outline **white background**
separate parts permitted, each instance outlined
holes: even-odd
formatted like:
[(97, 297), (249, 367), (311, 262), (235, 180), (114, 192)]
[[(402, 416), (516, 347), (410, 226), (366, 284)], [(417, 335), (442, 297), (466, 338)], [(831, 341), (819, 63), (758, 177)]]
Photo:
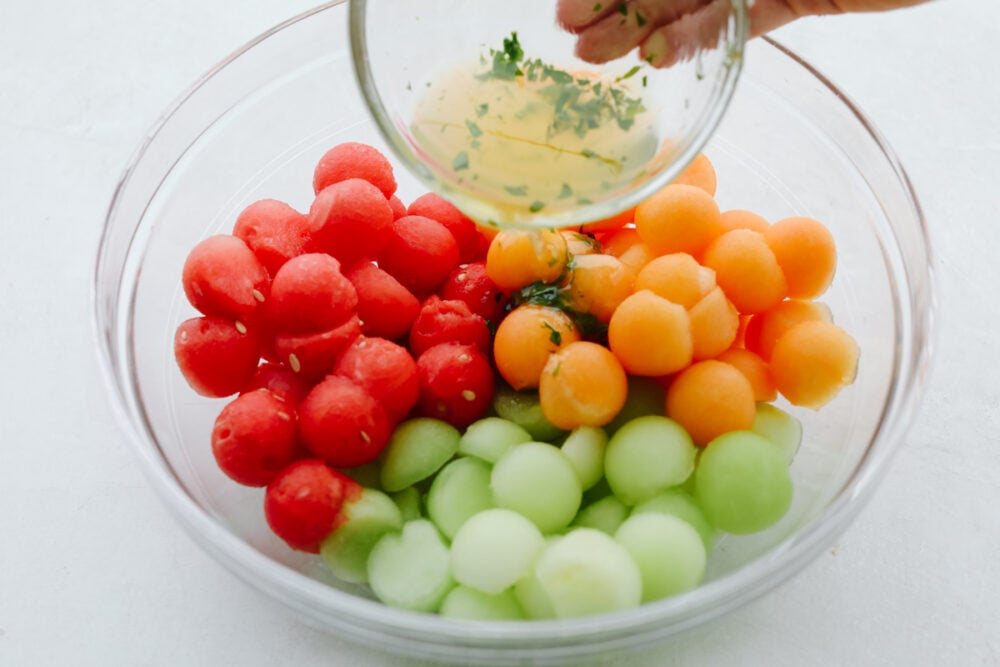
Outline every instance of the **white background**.
[[(0, 665), (407, 665), (411, 662), (374, 653), (304, 626), (290, 612), (254, 592), (199, 550), (159, 504), (111, 417), (99, 379), (89, 318), (92, 267), (103, 215), (122, 167), (141, 137), (165, 106), (202, 72), (259, 32), (311, 6), (309, 0), (49, 0), (0, 0)], [(804, 20), (775, 34), (831, 78), (867, 112), (895, 148), (920, 194), (936, 252), (940, 327), (931, 386), (922, 410), (880, 491), (845, 535), (804, 572), (754, 604), (651, 653), (614, 658), (605, 664), (646, 666), (674, 664), (777, 665), (1000, 665), (1000, 300), (997, 296), (1000, 244), (1000, 1), (942, 0), (893, 14)]]

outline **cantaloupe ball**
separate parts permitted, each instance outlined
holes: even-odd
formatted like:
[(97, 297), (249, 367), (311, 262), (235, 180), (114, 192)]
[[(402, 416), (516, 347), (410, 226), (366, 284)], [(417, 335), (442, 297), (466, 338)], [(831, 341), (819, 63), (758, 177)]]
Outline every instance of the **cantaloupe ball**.
[(771, 402), (777, 398), (777, 391), (767, 363), (760, 356), (749, 350), (737, 347), (733, 347), (718, 355), (716, 359), (734, 366), (748, 379), (753, 390), (755, 402)]
[(702, 266), (688, 253), (673, 253), (651, 259), (635, 277), (634, 290), (647, 289), (662, 297), (689, 309), (705, 296), (715, 285), (715, 276), (712, 270)]
[(696, 445), (704, 446), (718, 436), (731, 431), (746, 430), (752, 426), (756, 405), (752, 388), (746, 377), (732, 365), (716, 360), (705, 360), (693, 364), (677, 375), (668, 389), (666, 400), (666, 415), (680, 424), (687, 430)]
[(834, 398), (841, 389), (854, 381), (857, 371), (859, 348), (856, 342), (845, 330), (829, 322), (817, 320), (801, 323), (788, 330), (776, 342), (770, 360), (771, 373), (778, 391), (794, 405), (818, 409)]
[(566, 295), (574, 311), (594, 315), (598, 321), (606, 323), (623, 300), (633, 292), (634, 274), (618, 259), (612, 256), (598, 253), (575, 256)]
[(713, 165), (708, 157), (703, 153), (699, 153), (687, 166), (672, 182), (674, 184), (683, 184), (695, 186), (704, 190), (710, 195), (714, 197), (717, 187), (717, 175)]
[(832, 322), (832, 314), (826, 305), (818, 302), (795, 299), (788, 299), (780, 302), (768, 310), (751, 316), (746, 326), (743, 343), (744, 347), (756, 353), (766, 360), (770, 358), (774, 346), (779, 337), (793, 327), (803, 322), (817, 320)]
[(724, 231), (730, 231), (736, 229), (747, 229), (763, 233), (770, 226), (767, 220), (761, 216), (748, 210), (736, 209), (721, 212), (721, 220)]
[(808, 217), (793, 217), (777, 221), (764, 232), (765, 240), (774, 253), (786, 279), (789, 296), (799, 298), (814, 298), (821, 295), (832, 282), (836, 268), (837, 256), (833, 234), (821, 223)]
[(721, 287), (740, 313), (755, 313), (767, 310), (785, 298), (787, 291), (784, 276), (775, 256), (761, 233), (742, 228), (724, 233), (713, 241), (704, 252), (701, 264), (715, 271), (717, 284)]
[(637, 206), (635, 218), (635, 225), (640, 237), (656, 255), (684, 252), (697, 257), (722, 231), (719, 208), (712, 196), (701, 188), (694, 185), (670, 184)]
[(643, 242), (635, 228), (629, 227), (614, 231), (601, 237), (602, 252), (617, 258), (636, 275), (650, 261), (656, 257), (648, 245)]
[(739, 317), (735, 308), (719, 287), (714, 287), (689, 310), (691, 325), (693, 348), (693, 360), (701, 360), (716, 357), (731, 346), (735, 340), (739, 325)]
[(608, 329), (609, 347), (630, 374), (655, 377), (669, 374), (684, 368), (691, 362), (693, 347), (689, 314), (683, 307), (659, 296), (648, 290), (642, 290), (631, 295), (622, 302), (611, 317)]

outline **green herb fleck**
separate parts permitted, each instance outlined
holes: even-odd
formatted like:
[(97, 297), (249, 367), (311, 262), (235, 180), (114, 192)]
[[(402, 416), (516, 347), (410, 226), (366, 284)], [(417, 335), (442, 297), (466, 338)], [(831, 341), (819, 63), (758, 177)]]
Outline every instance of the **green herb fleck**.
[(615, 82), (619, 82), (630, 78), (640, 71), (640, 65), (635, 65), (624, 74), (615, 79)]
[(514, 196), (523, 196), (527, 195), (527, 185), (512, 186), (508, 185), (504, 186), (504, 190), (510, 194)]
[(641, 80), (642, 86), (645, 87), (647, 86), (647, 77), (648, 76), (644, 75)]
[(481, 118), (487, 113), (489, 109), (489, 105), (486, 103), (478, 105), (476, 112), (477, 117)]
[(482, 136), (483, 132), (476, 123), (470, 120), (466, 120), (465, 123), (472, 137), (475, 138)]
[(593, 6), (593, 7), (592, 11), (596, 13), (600, 11), (603, 7), (602, 3), (598, 2)]
[(557, 361), (557, 363), (552, 372), (552, 377), (557, 377), (561, 368), (561, 361)]
[(543, 209), (545, 205), (544, 202), (536, 200), (529, 207), (529, 211), (533, 213), (537, 212)]
[(587, 158), (596, 158), (600, 156), (591, 149), (585, 148), (581, 150), (581, 155)]
[(626, 17), (628, 13), (628, 8), (625, 2), (619, 2), (617, 6), (617, 12)]
[(640, 28), (646, 25), (647, 20), (637, 9), (636, 14), (637, 24)]
[(573, 195), (573, 191), (569, 184), (563, 183), (560, 191), (556, 199), (565, 199)]
[(458, 171), (466, 169), (469, 167), (469, 160), (468, 155), (466, 151), (462, 151), (457, 154), (453, 160), (452, 167), (454, 171)]
[(589, 205), (593, 203), (593, 201), (588, 198), (578, 198), (577, 200), (577, 204), (582, 205)]
[(543, 322), (543, 326), (550, 330), (549, 339), (553, 345), (560, 346), (562, 342), (562, 337), (560, 332), (548, 322)]

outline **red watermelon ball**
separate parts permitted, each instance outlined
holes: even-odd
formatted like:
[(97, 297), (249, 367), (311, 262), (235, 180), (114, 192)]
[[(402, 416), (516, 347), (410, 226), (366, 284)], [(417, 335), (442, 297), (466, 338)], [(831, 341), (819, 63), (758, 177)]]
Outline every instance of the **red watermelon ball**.
[(444, 343), (457, 343), (475, 346), (487, 355), (490, 351), (491, 335), (486, 320), (482, 317), (473, 313), (462, 300), (443, 300), (436, 295), (430, 297), (424, 302), (418, 315), (411, 328), (409, 336), (409, 346), (412, 354), (419, 357), (423, 352), (432, 347)]
[(443, 420), (457, 428), (462, 429), (483, 416), (490, 407), (494, 392), (494, 376), (487, 357), (476, 346), (446, 343), (429, 348), (417, 359), (417, 370), (420, 387), (419, 408), (422, 415)]
[(339, 262), (331, 256), (321, 253), (309, 253), (291, 259), (281, 267), (272, 281), (269, 314), (277, 331), (292, 333), (310, 333), (328, 330), (339, 325), (354, 314), (358, 299), (356, 289), (341, 272)]
[(354, 178), (365, 180), (378, 188), (387, 200), (395, 193), (397, 186), (391, 165), (386, 157), (379, 151), (370, 145), (354, 142), (347, 142), (334, 147), (325, 153), (315, 168), (313, 182), (314, 192), (318, 193), (332, 184)]
[(286, 203), (272, 199), (264, 199), (251, 204), (239, 214), (233, 230), (233, 235), (245, 242), (272, 277), (285, 262), (308, 251), (309, 243), (308, 218)]
[(364, 180), (354, 178), (331, 184), (318, 193), (310, 208), (308, 225), (316, 249), (327, 253), (347, 264), (362, 259), (372, 259), (378, 256), (388, 239), (393, 219), (392, 209), (388, 201), (376, 187)]
[(216, 419), (211, 436), (212, 450), (219, 468), (229, 477), (240, 484), (250, 486), (265, 486), (285, 467), (294, 460), (298, 452), (295, 413), (292, 408), (265, 389), (260, 389), (241, 395), (225, 406)]
[(335, 467), (350, 468), (368, 463), (376, 459), (388, 442), (392, 429), (386, 412), (367, 391), (356, 383), (344, 377), (330, 375), (314, 387), (299, 406), (299, 432), (303, 442), (310, 452)]
[(420, 309), (420, 304), (416, 297), (393, 277), (375, 265), (369, 262), (361, 262), (349, 268), (345, 275), (355, 287), (358, 294), (357, 312), (362, 322), (362, 331), (368, 336), (396, 339), (402, 337), (408, 332)]
[(343, 504), (357, 500), (363, 491), (356, 482), (346, 475), (332, 469), (320, 460), (308, 459), (292, 463), (281, 471), (267, 486), (264, 501), (265, 518), (272, 531), (294, 549), (317, 554), (323, 540), (346, 520), (341, 511)]
[(393, 213), (393, 220), (396, 220), (407, 215), (407, 207), (398, 196), (393, 195), (389, 198), (388, 202)]
[(451, 272), (439, 292), (442, 299), (463, 301), (472, 312), (482, 317), (495, 326), (503, 319), (510, 296), (501, 290), (488, 276), (485, 261), (459, 265)]
[(183, 375), (191, 387), (199, 394), (210, 397), (225, 397), (239, 392), (250, 382), (256, 372), (260, 357), (259, 346), (256, 336), (242, 323), (223, 318), (207, 316), (189, 319), (181, 323), (175, 332), (174, 343), (175, 358)]
[(459, 251), (455, 237), (444, 226), (430, 218), (409, 215), (393, 222), (390, 237), (379, 258), (379, 265), (415, 295), (427, 295), (435, 292), (458, 263)]
[(244, 317), (256, 309), (265, 299), (269, 290), (270, 279), (265, 267), (242, 239), (229, 235), (215, 235), (202, 240), (189, 253), (182, 270), (182, 286), (189, 301), (201, 314), (237, 319)]
[(395, 424), (405, 418), (417, 402), (419, 391), (416, 362), (404, 347), (383, 338), (363, 337), (356, 340), (341, 356), (334, 370), (334, 374), (347, 378), (363, 388), (383, 407), (391, 423)]
[(293, 410), (307, 394), (311, 387), (303, 378), (281, 363), (267, 362), (259, 366), (250, 382), (241, 390), (244, 394), (261, 389), (267, 390), (277, 399), (287, 404)]
[(449, 201), (434, 193), (428, 193), (418, 198), (411, 203), (407, 210), (408, 215), (427, 217), (438, 222), (448, 229), (454, 236), (459, 248), (459, 261), (464, 262), (472, 261), (479, 250), (481, 238), (476, 224)]
[(331, 372), (340, 356), (361, 334), (360, 320), (356, 315), (352, 315), (343, 323), (327, 331), (302, 334), (279, 334), (275, 337), (274, 346), (279, 359), (295, 374), (308, 384), (318, 381)]

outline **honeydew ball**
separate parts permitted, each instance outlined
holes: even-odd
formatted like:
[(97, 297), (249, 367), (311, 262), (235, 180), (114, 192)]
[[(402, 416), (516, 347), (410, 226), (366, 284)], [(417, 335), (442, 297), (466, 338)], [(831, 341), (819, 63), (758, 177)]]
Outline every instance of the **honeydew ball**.
[(690, 493), (680, 488), (672, 488), (635, 506), (632, 511), (632, 515), (653, 512), (671, 515), (686, 521), (699, 533), (707, 553), (711, 553), (717, 536), (717, 531), (706, 518), (704, 513)]
[(790, 414), (771, 404), (762, 402), (757, 404), (753, 423), (750, 430), (766, 438), (776, 445), (782, 453), (787, 463), (791, 464), (797, 452), (802, 440), (802, 426), (798, 419)]
[(426, 520), (416, 520), (405, 524), (401, 533), (388, 533), (377, 542), (371, 553), (368, 563), (368, 573), (370, 586), (378, 599), (389, 606), (423, 612), (436, 612), (446, 594), (456, 585), (451, 570), (451, 560), (449, 550), (434, 524)]
[(491, 467), (482, 460), (470, 457), (456, 459), (447, 464), (435, 477), (428, 492), (426, 502), (428, 516), (448, 539), (453, 538), (458, 530), (467, 519), (479, 512), (494, 506), (492, 492), (490, 487)]
[(644, 416), (632, 420), (621, 427), (609, 440), (605, 456), (605, 476), (613, 492), (627, 505), (634, 505), (685, 481), (693, 472), (696, 450), (690, 436), (677, 422), (662, 416)]
[(463, 455), (477, 457), (491, 464), (495, 463), (509, 448), (517, 444), (528, 442), (534, 439), (528, 431), (512, 421), (498, 417), (487, 417), (470, 424), (462, 435), (459, 442), (458, 452)]
[(693, 589), (701, 582), (705, 572), (707, 557), (702, 538), (691, 525), (675, 516), (653, 512), (632, 515), (621, 525), (615, 534), (615, 540), (624, 547), (636, 562), (642, 579), (642, 601), (647, 602), (663, 598)]
[(448, 423), (436, 419), (420, 417), (404, 421), (396, 427), (382, 456), (381, 479), (382, 488), (390, 492), (395, 492), (422, 481), (437, 472), (457, 451), (460, 438), (460, 432)]
[(582, 490), (577, 473), (567, 457), (557, 447), (544, 443), (532, 442), (518, 445), (510, 449), (494, 466), (491, 477), (491, 485), (496, 505), (519, 513), (533, 522), (541, 532), (546, 534), (558, 531), (568, 526), (575, 516), (581, 504)]
[(513, 593), (512, 588), (496, 594), (490, 594), (462, 585), (458, 585), (449, 592), (442, 603), (438, 614), (444, 617), (471, 620), (520, 620), (525, 618), (525, 614)]
[(534, 568), (539, 585), (551, 603), (556, 618), (570, 618), (612, 612), (638, 606), (642, 596), (642, 581), (638, 565), (625, 548), (608, 535), (596, 529), (578, 528), (572, 530), (561, 539), (545, 549)]
[(589, 489), (602, 479), (604, 472), (604, 457), (608, 436), (602, 428), (593, 426), (582, 426), (573, 430), (559, 448), (567, 457), (577, 473), (583, 490)]
[(735, 534), (753, 533), (773, 525), (786, 513), (792, 501), (793, 486), (784, 454), (772, 443), (765, 438), (749, 431), (734, 431), (715, 438), (706, 447), (700, 457), (696, 474), (695, 496), (710, 523), (720, 530)]
[(499, 507), (479, 512), (467, 520), (457, 532), (451, 546), (451, 563), (455, 579), (461, 584), (489, 594), (497, 594), (513, 585), (528, 572), (544, 545), (544, 538), (532, 522), (516, 512)]
[(367, 563), (372, 549), (384, 534), (401, 530), (403, 526), (403, 520), (399, 509), (392, 499), (383, 493), (373, 489), (363, 488), (357, 500), (344, 504), (341, 511), (345, 520), (321, 545), (320, 554), (328, 568), (342, 580), (355, 583), (365, 583), (368, 579)]

